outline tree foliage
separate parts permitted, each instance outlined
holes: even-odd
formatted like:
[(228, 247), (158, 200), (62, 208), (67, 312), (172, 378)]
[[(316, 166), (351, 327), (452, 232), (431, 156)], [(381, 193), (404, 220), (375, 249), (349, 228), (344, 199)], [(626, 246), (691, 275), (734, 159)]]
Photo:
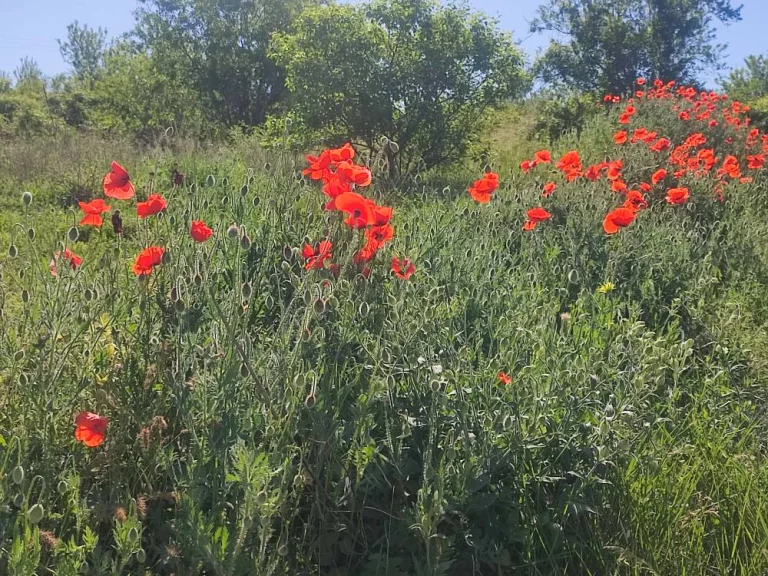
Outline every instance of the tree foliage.
[(508, 35), (499, 31), (495, 22), (480, 14), (473, 13), (463, 4), (441, 7), (429, 0), (375, 0), (361, 5), (324, 6), (306, 10), (288, 33), (274, 35), (273, 58), (287, 70), (287, 84), (292, 93), (291, 108), (310, 129), (320, 130), (330, 138), (353, 138), (371, 149), (377, 149), (381, 137), (397, 143), (404, 158), (420, 157), (428, 167), (454, 158), (462, 152), (478, 128), (487, 108), (523, 93), (527, 85), (522, 56)]
[(269, 40), (273, 32), (285, 29), (305, 6), (313, 4), (316, 0), (140, 0), (136, 33), (152, 57), (156, 69), (174, 83), (188, 86), (199, 94), (208, 114), (214, 119), (228, 126), (237, 124), (256, 125), (264, 121), (271, 106), (282, 98), (284, 93), (284, 74), (268, 57)]
[(531, 32), (549, 32), (555, 36), (545, 53), (536, 63), (536, 71), (545, 82), (565, 84), (571, 88), (588, 91), (620, 92), (629, 88), (638, 76), (694, 82), (703, 70), (720, 68), (723, 46), (715, 43), (714, 19), (727, 24), (741, 19), (741, 7), (733, 7), (730, 0), (548, 0), (539, 10), (531, 25)]
[(107, 32), (104, 28), (93, 29), (86, 25), (82, 25), (76, 20), (67, 27), (67, 41), (57, 40), (62, 58), (72, 67), (77, 78), (81, 80), (87, 80), (92, 84), (101, 64), (105, 52)]

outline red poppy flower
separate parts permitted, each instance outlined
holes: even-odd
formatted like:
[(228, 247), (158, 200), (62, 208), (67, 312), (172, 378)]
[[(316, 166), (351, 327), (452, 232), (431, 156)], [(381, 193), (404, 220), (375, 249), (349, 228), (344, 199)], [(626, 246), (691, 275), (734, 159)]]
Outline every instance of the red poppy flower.
[(536, 162), (535, 161), (523, 160), (520, 164), (520, 168), (524, 173), (528, 173), (530, 170), (536, 166)]
[(647, 83), (646, 82), (645, 78), (641, 77), (638, 77), (640, 78), (637, 78), (636, 82), (638, 86), (643, 86)]
[(334, 204), (335, 208), (349, 215), (349, 218), (344, 222), (349, 226), (355, 228), (363, 228), (375, 224), (375, 216), (370, 204), (363, 196), (353, 192), (348, 192), (338, 196), (334, 200)]
[(152, 246), (143, 250), (137, 257), (132, 267), (134, 274), (138, 276), (149, 275), (154, 267), (161, 264), (162, 258), (165, 251), (164, 247)]
[(416, 269), (415, 265), (406, 258), (401, 259), (393, 257), (391, 261), (391, 268), (396, 277), (403, 280), (408, 280), (415, 273)]
[(651, 181), (653, 185), (655, 185), (664, 180), (667, 176), (667, 172), (665, 169), (661, 168), (655, 172), (654, 173), (651, 178)]
[(623, 206), (616, 209), (606, 215), (603, 224), (604, 231), (608, 234), (614, 234), (618, 232), (620, 228), (629, 226), (634, 220), (636, 216), (636, 211)]
[(748, 168), (754, 170), (763, 168), (765, 164), (765, 156), (762, 154), (755, 155), (747, 155), (748, 164)]
[(497, 376), (499, 382), (505, 385), (509, 385), (512, 381), (512, 379), (508, 374), (503, 371), (500, 371)]
[(372, 182), (372, 175), (369, 169), (363, 166), (360, 166), (347, 161), (344, 161), (337, 164), (337, 174), (349, 181), (360, 187), (366, 187)]
[(490, 172), (486, 174), (483, 178), (476, 181), (470, 186), (468, 190), (472, 198), (481, 203), (486, 203), (490, 202), (491, 197), (499, 185), (498, 174)]
[(394, 230), (392, 226), (388, 224), (375, 226), (366, 229), (365, 236), (367, 244), (373, 249), (377, 250), (384, 246), (385, 244), (393, 239), (394, 235)]
[(649, 147), (650, 150), (656, 152), (662, 152), (670, 148), (671, 144), (670, 140), (666, 138), (660, 138), (657, 142)]
[(616, 133), (613, 138), (614, 139), (614, 143), (618, 145), (622, 145), (626, 143), (628, 139), (628, 135), (627, 131), (623, 130)]
[(372, 209), (374, 213), (375, 225), (379, 226), (387, 224), (391, 221), (392, 216), (393, 212), (393, 208), (386, 206), (379, 206), (374, 203)]
[(75, 436), (76, 440), (81, 442), (88, 447), (97, 447), (103, 443), (106, 429), (109, 419), (90, 412), (85, 411), (78, 414), (75, 419)]
[(79, 206), (83, 211), (86, 214), (78, 224), (83, 226), (88, 225), (99, 227), (102, 225), (103, 221), (101, 214), (110, 211), (111, 207), (105, 204), (104, 199), (95, 199), (90, 202), (79, 202)]
[(556, 188), (557, 187), (555, 182), (549, 182), (544, 185), (543, 190), (543, 195), (544, 197), (548, 197), (553, 193)]
[(534, 155), (534, 159), (537, 164), (546, 164), (551, 162), (551, 155), (550, 151), (546, 150), (539, 150)]
[(534, 230), (539, 222), (545, 221), (551, 218), (551, 213), (540, 207), (536, 207), (531, 209), (527, 211), (527, 220), (524, 224), (523, 228), (525, 231), (529, 231)]
[(640, 191), (636, 190), (629, 190), (626, 195), (625, 200), (624, 207), (634, 210), (644, 209), (647, 208), (648, 204), (643, 195)]
[(645, 182), (641, 182), (639, 185), (642, 191), (646, 192), (650, 192), (652, 190), (652, 186), (649, 184)]
[(165, 199), (159, 194), (150, 194), (145, 202), (137, 202), (137, 213), (140, 218), (145, 218), (149, 216), (154, 215), (166, 209), (167, 203)]
[(613, 192), (618, 193), (627, 191), (628, 186), (622, 179), (617, 179), (612, 182), (611, 187)]
[(308, 244), (303, 247), (302, 254), (303, 258), (306, 260), (305, 269), (323, 269), (326, 261), (332, 259), (332, 243), (328, 240), (322, 240), (315, 248)]
[(49, 264), (49, 269), (53, 277), (58, 277), (57, 268), (57, 264), (59, 260), (63, 255), (63, 259), (68, 262), (72, 270), (76, 270), (82, 263), (82, 258), (73, 253), (70, 249), (66, 248), (63, 253), (59, 251), (56, 251)]
[(306, 158), (310, 166), (304, 170), (302, 174), (309, 176), (311, 180), (320, 180), (325, 178), (330, 172), (331, 159), (329, 150), (325, 150), (321, 152), (320, 156), (307, 155)]
[(108, 197), (114, 198), (120, 200), (127, 200), (133, 197), (135, 193), (135, 189), (133, 184), (127, 171), (120, 165), (114, 161), (111, 164), (111, 171), (105, 175), (102, 183), (104, 194)]
[(350, 143), (345, 143), (341, 148), (333, 149), (329, 150), (329, 154), (331, 162), (338, 163), (352, 160), (355, 156), (355, 151), (352, 147)]
[(190, 234), (194, 241), (201, 243), (209, 239), (213, 234), (213, 230), (209, 227), (202, 221), (197, 220), (193, 220), (191, 224)]
[(630, 123), (631, 115), (625, 112), (620, 115), (619, 119), (619, 123), (622, 124), (628, 124)]
[(665, 198), (668, 203), (676, 205), (682, 205), (688, 200), (689, 196), (689, 192), (688, 188), (680, 187), (682, 188), (673, 188), (669, 189)]

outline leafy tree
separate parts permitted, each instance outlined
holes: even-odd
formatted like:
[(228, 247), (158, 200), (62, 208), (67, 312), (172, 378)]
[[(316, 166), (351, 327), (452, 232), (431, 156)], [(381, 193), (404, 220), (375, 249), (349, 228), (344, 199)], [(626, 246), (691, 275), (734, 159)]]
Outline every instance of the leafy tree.
[(267, 56), (270, 36), (273, 32), (286, 29), (305, 6), (313, 4), (318, 0), (139, 0), (137, 35), (151, 54), (156, 68), (173, 82), (190, 86), (198, 93), (212, 116), (228, 126), (238, 124), (255, 125), (263, 122), (271, 105), (280, 100), (285, 92), (283, 71)]
[[(351, 138), (373, 150), (378, 149), (382, 137), (397, 143), (400, 154), (406, 161), (421, 158), (428, 167), (456, 158), (462, 153), (479, 127), (487, 108), (523, 93), (528, 85), (523, 68), (523, 57), (507, 35), (499, 31), (495, 22), (480, 14), (470, 12), (464, 3), (442, 7), (429, 0), (375, 0), (356, 6), (324, 6), (305, 10), (290, 32), (273, 36), (273, 58), (287, 70), (287, 84), (292, 93), (291, 109), (309, 129), (319, 130), (329, 138)], [(396, 165), (393, 147), (385, 146), (392, 170)]]
[(552, 32), (556, 37), (536, 64), (536, 70), (544, 81), (563, 84), (579, 90), (599, 90), (607, 92), (620, 92), (629, 88), (638, 76), (693, 82), (703, 70), (721, 68), (723, 47), (714, 43), (715, 35), (713, 20), (730, 23), (741, 19), (741, 7), (733, 7), (730, 0), (549, 0), (538, 9), (536, 18), (531, 22), (531, 32)]
[(14, 70), (15, 84), (15, 89), (20, 92), (25, 92), (29, 93), (34, 92), (41, 93), (45, 93), (45, 82), (42, 71), (36, 61), (28, 56), (21, 59), (20, 65)]
[(768, 58), (761, 55), (757, 56), (752, 55), (746, 58), (744, 67), (735, 69), (731, 71), (727, 78), (722, 81), (723, 89), (733, 98), (746, 102), (752, 101), (763, 97), (768, 96)]
[(62, 57), (73, 69), (76, 75), (80, 80), (87, 81), (92, 85), (105, 52), (107, 31), (100, 27), (94, 30), (87, 25), (80, 25), (77, 20), (67, 26), (67, 41), (57, 40)]
[(93, 104), (92, 119), (101, 128), (148, 137), (172, 127), (178, 130), (199, 134), (203, 123), (203, 115), (197, 95), (187, 86), (174, 82), (157, 69), (155, 62), (148, 54), (138, 51), (128, 43), (123, 42), (116, 45), (107, 52), (104, 58), (104, 69), (92, 92)]

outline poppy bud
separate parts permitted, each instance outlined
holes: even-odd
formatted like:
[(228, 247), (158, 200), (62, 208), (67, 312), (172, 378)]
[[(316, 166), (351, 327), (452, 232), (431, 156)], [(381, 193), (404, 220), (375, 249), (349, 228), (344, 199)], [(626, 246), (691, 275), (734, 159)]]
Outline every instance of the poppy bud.
[(441, 388), (441, 384), (440, 381), (436, 380), (432, 380), (430, 383), (430, 388), (433, 393), (435, 393), (439, 392)]
[(270, 163), (269, 162), (265, 162), (264, 167), (264, 171), (270, 171), (272, 167)]
[(83, 294), (84, 298), (87, 302), (90, 302), (93, 298), (94, 295), (92, 290), (90, 289), (86, 289)]
[(175, 311), (179, 314), (183, 313), (185, 309), (185, 305), (184, 301), (179, 299), (174, 303), (174, 307)]
[(569, 273), (568, 275), (568, 279), (570, 283), (574, 284), (578, 282), (579, 280), (579, 274), (577, 270), (576, 269), (572, 269)]
[(288, 548), (285, 544), (281, 544), (278, 548), (278, 554), (281, 556), (286, 557), (288, 554)]
[(325, 312), (326, 308), (325, 302), (321, 299), (317, 299), (314, 303), (314, 310), (317, 315), (321, 315)]
[(27, 234), (30, 241), (34, 241), (36, 236), (36, 232), (34, 228), (32, 227), (31, 227), (27, 230)]
[(201, 286), (203, 282), (203, 280), (200, 274), (195, 274), (194, 278), (193, 276), (193, 281), (196, 286)]
[(233, 224), (228, 227), (227, 231), (227, 235), (230, 239), (234, 239), (238, 237), (240, 232), (238, 226), (235, 224)]
[(8, 254), (10, 258), (15, 258), (18, 254), (18, 250), (15, 244), (11, 244), (8, 250)]
[(209, 174), (206, 179), (205, 183), (206, 187), (212, 187), (216, 185), (216, 179), (214, 175), (210, 174)]
[(267, 310), (271, 310), (274, 306), (274, 299), (271, 295), (267, 295), (264, 302), (265, 306)]
[(30, 205), (31, 203), (33, 198), (31, 193), (27, 191), (25, 191), (22, 195), (22, 202), (25, 207)]
[(24, 304), (28, 304), (30, 297), (28, 290), (24, 289), (21, 293), (21, 297)]
[(305, 399), (305, 407), (310, 409), (314, 407), (316, 403), (316, 398), (314, 394), (310, 393)]
[(142, 564), (146, 562), (146, 554), (145, 549), (141, 548), (136, 552), (136, 559), (138, 563)]
[(250, 283), (249, 282), (245, 282), (242, 286), (241, 292), (244, 299), (249, 299), (252, 294), (252, 287)]
[(191, 184), (188, 190), (189, 194), (196, 194), (198, 191), (198, 187), (197, 183), (192, 183), (194, 184)]
[(23, 481), (25, 476), (23, 466), (18, 465), (11, 471), (11, 478), (14, 484), (21, 484)]
[(69, 240), (72, 242), (76, 242), (78, 240), (79, 236), (79, 232), (77, 228), (75, 227), (71, 227), (68, 231), (67, 235)]
[(503, 420), (503, 427), (506, 429), (511, 429), (514, 423), (514, 418), (510, 415), (506, 415), (504, 419)]
[(14, 355), (14, 361), (19, 362), (23, 360), (25, 356), (25, 354), (23, 350), (18, 350)]
[(19, 509), (23, 506), (24, 502), (24, 496), (21, 492), (14, 497), (13, 502), (14, 506)]
[(244, 378), (248, 376), (249, 374), (249, 370), (246, 364), (242, 363), (240, 366), (240, 376)]
[(174, 302), (178, 301), (179, 297), (178, 292), (178, 288), (175, 286), (173, 286), (170, 291), (169, 295), (169, 299)]
[(229, 183), (229, 181), (228, 177), (223, 177), (221, 181), (221, 185), (224, 187), (227, 187)]
[(391, 151), (396, 155), (399, 151), (399, 146), (396, 142), (389, 140), (388, 145)]
[(41, 504), (37, 503), (28, 510), (27, 514), (30, 522), (35, 525), (39, 523), (43, 519), (44, 515), (44, 509)]
[(240, 192), (241, 197), (245, 197), (249, 192), (249, 186), (246, 184), (241, 187)]
[(255, 207), (259, 206), (260, 202), (260, 198), (256, 196), (255, 196), (252, 201), (253, 206)]
[(222, 206), (226, 207), (229, 203), (229, 197), (225, 195), (225, 196), (222, 197), (221, 202)]
[(60, 495), (64, 495), (67, 493), (68, 489), (68, 485), (66, 481), (62, 480), (58, 483), (57, 488), (57, 490)]
[(130, 542), (137, 542), (139, 539), (139, 534), (138, 529), (134, 526), (129, 529), (127, 536), (127, 540)]
[(28, 382), (28, 378), (25, 373), (24, 374), (23, 372), (19, 374), (18, 380), (19, 384), (22, 388), (27, 386)]
[(247, 234), (241, 237), (240, 242), (240, 247), (243, 251), (247, 251), (250, 250), (251, 246), (252, 245), (251, 240)]
[(175, 215), (170, 215), (168, 219), (169, 225), (171, 226), (175, 226), (176, 222), (176, 218)]

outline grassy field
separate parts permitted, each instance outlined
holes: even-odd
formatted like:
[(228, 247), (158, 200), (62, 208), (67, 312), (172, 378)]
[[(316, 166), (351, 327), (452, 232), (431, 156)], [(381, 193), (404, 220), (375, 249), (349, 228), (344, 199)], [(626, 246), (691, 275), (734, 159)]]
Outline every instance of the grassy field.
[[(354, 158), (372, 168), (373, 183), (356, 191), (393, 209), (394, 236), (365, 267), (354, 260), (365, 232), (349, 228), (336, 211), (326, 210), (322, 184), (300, 175), (308, 163), (301, 154), (236, 147), (204, 149), (172, 140), (143, 150), (86, 136), (0, 145), (0, 574), (331, 574), (335, 575), (764, 574), (768, 569), (768, 468), (765, 461), (768, 358), (768, 199), (764, 168), (747, 168), (764, 145), (729, 102), (662, 89), (658, 99), (641, 98), (624, 126), (618, 122), (628, 103), (607, 104), (579, 136), (565, 136), (552, 149), (553, 162), (520, 170), (540, 147), (520, 141), (500, 117), (488, 165), (471, 160), (442, 171), (388, 179), (379, 158)], [(129, 169), (137, 191), (134, 200), (112, 200), (103, 227), (81, 226), (78, 202), (104, 197), (100, 181), (113, 159)], [(630, 197), (614, 181), (651, 186), (630, 225), (609, 236), (603, 218)], [(75, 417), (84, 410), (108, 418), (103, 443), (90, 448), (75, 438)], [(500, 185), (486, 205), (472, 200), (466, 188), (487, 170), (498, 172)], [(162, 263), (140, 280), (131, 269), (139, 252), (150, 245), (165, 248)], [(310, 270), (301, 250), (326, 238), (333, 242), (332, 259)], [(135, 204), (156, 192), (168, 202), (162, 214), (139, 220)], [(53, 277), (49, 260), (66, 247), (83, 259), (75, 271), (60, 259)], [(417, 271), (406, 281), (391, 272), (392, 257), (411, 259)], [(204, 220), (215, 232), (204, 244), (190, 238), (191, 220)], [(552, 216), (525, 232), (526, 210), (543, 206)], [(591, 165), (623, 159), (618, 175), (604, 165), (595, 181), (584, 175)], [(664, 201), (670, 187), (688, 187), (689, 199), (678, 205)], [(554, 165), (568, 150), (579, 150), (582, 167)], [(622, 129), (640, 138), (617, 146), (613, 135)], [(116, 234), (109, 219), (119, 209), (125, 232)], [(663, 166), (670, 172), (654, 186), (650, 176)], [(679, 148), (696, 131), (707, 141)], [(651, 150), (660, 137), (670, 138), (670, 149)], [(174, 167), (185, 174), (183, 185), (172, 186)], [(717, 162), (706, 169), (705, 149), (713, 149)], [(558, 187), (542, 199), (543, 185), (551, 180)], [(732, 152), (741, 174), (732, 165), (718, 173)], [(658, 131), (653, 138), (633, 130)]]

